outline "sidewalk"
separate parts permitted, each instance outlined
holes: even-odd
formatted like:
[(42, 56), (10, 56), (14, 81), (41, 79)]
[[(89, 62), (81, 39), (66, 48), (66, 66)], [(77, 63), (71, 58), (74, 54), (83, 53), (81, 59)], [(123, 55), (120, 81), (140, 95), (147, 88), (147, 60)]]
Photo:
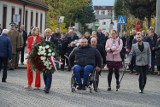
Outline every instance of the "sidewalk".
[[(108, 72), (102, 72), (101, 77), (100, 75), (99, 91), (97, 92), (90, 93), (89, 90), (85, 91), (77, 91), (74, 93), (71, 92), (70, 85), (70, 81), (72, 72), (60, 71), (56, 72), (53, 74), (52, 85), (51, 90), (49, 94), (45, 94), (43, 91), (44, 86), (43, 81), (43, 77), (41, 80), (42, 83), (41, 90), (31, 90), (29, 91), (24, 89), (24, 84), (25, 86), (27, 82), (26, 79), (26, 70), (23, 66), (21, 70), (21, 68), (13, 71), (8, 71), (8, 74), (7, 83), (4, 83), (0, 82), (0, 107), (159, 107), (160, 102), (160, 77), (155, 75), (148, 75), (148, 78), (146, 86), (144, 92), (144, 94), (139, 94), (138, 91), (139, 91), (138, 86), (138, 76), (136, 75), (125, 74), (121, 84), (121, 88), (117, 93), (115, 87), (115, 79), (113, 75), (112, 88), (113, 91), (109, 92), (107, 90), (107, 76)], [(1, 76), (3, 74), (1, 73), (0, 73)]]

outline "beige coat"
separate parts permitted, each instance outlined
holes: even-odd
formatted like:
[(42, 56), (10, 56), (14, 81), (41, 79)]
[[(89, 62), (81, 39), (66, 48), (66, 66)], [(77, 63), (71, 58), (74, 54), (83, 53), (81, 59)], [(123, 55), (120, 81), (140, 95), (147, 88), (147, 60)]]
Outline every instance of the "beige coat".
[(18, 31), (12, 30), (11, 29), (8, 33), (8, 37), (10, 38), (12, 46), (12, 54), (16, 54), (17, 52), (16, 51), (17, 49), (22, 47), (23, 45), (23, 39), (21, 35), (20, 35)]

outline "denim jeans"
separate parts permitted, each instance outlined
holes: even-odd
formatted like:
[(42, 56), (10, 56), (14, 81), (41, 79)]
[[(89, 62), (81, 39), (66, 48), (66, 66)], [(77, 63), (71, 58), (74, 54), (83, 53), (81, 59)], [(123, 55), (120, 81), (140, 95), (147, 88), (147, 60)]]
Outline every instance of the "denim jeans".
[[(94, 66), (92, 65), (81, 66), (79, 65), (74, 65), (73, 70), (74, 74), (74, 78), (75, 78), (78, 85), (89, 85), (87, 84), (89, 75), (94, 69)], [(83, 82), (82, 84), (81, 73), (83, 73)]]

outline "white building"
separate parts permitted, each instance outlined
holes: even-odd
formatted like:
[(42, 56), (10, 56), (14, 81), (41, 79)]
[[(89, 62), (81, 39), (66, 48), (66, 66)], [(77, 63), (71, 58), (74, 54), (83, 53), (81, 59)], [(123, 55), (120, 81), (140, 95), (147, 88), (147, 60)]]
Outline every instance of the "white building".
[(94, 9), (95, 17), (97, 21), (95, 27), (96, 25), (95, 29), (97, 29), (97, 27), (101, 27), (102, 29), (102, 31), (110, 31), (112, 29), (117, 29), (117, 21), (115, 20), (114, 19), (115, 16), (114, 15), (113, 6), (94, 6)]
[(46, 12), (48, 8), (40, 3), (43, 0), (0, 0), (0, 14), (1, 12), (0, 19), (0, 23), (3, 29), (5, 28), (10, 29), (10, 25), (9, 24), (14, 21), (14, 17), (15, 15), (20, 16), (19, 19), (20, 20), (19, 25), (23, 24), (24, 25), (27, 32), (29, 33), (30, 31), (31, 26), (38, 27), (40, 28), (40, 32), (43, 34), (44, 34), (46, 19)]

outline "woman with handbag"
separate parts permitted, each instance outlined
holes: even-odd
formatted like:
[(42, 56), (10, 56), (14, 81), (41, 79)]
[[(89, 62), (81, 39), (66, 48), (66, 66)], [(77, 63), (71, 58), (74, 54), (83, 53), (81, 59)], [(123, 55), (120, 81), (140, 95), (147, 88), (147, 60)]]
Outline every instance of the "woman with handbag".
[(121, 39), (119, 38), (116, 30), (112, 30), (111, 33), (111, 38), (108, 39), (106, 43), (105, 49), (107, 53), (107, 58), (106, 56), (107, 60), (106, 58), (107, 62), (107, 66), (109, 70), (108, 77), (108, 89), (106, 90), (111, 91), (111, 85), (113, 71), (115, 73), (116, 83), (116, 89), (118, 90), (120, 88), (119, 77), (119, 68), (123, 67), (122, 66), (122, 59), (120, 55), (120, 53), (122, 49), (123, 43)]

